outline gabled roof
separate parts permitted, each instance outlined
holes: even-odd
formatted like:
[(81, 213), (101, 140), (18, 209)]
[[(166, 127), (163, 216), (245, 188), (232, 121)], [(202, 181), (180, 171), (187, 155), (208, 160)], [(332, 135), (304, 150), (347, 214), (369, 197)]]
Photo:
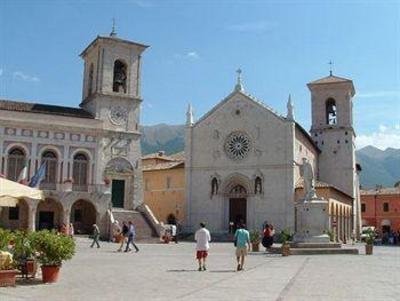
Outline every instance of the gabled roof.
[(174, 169), (172, 168), (184, 167), (184, 162), (182, 161), (172, 161), (170, 162), (165, 162), (154, 164), (148, 165), (144, 165), (141, 169), (145, 172), (146, 171), (161, 170)]
[(35, 103), (30, 103), (14, 101), (6, 100), (0, 100), (0, 110), (12, 111), (32, 113), (48, 114), (53, 115), (58, 115), (70, 117), (95, 119), (89, 112), (79, 108), (58, 106), (54, 105), (43, 104)]
[(353, 82), (349, 79), (344, 78), (335, 76), (333, 75), (331, 75), (308, 83), (308, 85), (325, 84), (336, 83), (347, 82), (351, 83)]
[(102, 36), (98, 35), (82, 52), (79, 56), (83, 57), (89, 49), (97, 43), (103, 41), (110, 41), (123, 43), (130, 46), (136, 46), (143, 49), (141, 50), (143, 50), (149, 47), (151, 47), (150, 46), (142, 44), (127, 40), (118, 38), (119, 37), (112, 36), (114, 37), (106, 36)]
[(286, 120), (286, 118), (282, 116), (271, 108), (265, 104), (261, 101), (257, 99), (253, 96), (239, 90), (235, 90), (231, 93), (221, 101), (205, 114), (198, 120), (195, 122), (193, 126), (196, 126), (208, 117), (232, 98), (235, 94), (239, 94), (243, 96), (247, 99), (251, 101), (256, 105), (263, 109), (268, 111), (278, 118), (282, 120)]

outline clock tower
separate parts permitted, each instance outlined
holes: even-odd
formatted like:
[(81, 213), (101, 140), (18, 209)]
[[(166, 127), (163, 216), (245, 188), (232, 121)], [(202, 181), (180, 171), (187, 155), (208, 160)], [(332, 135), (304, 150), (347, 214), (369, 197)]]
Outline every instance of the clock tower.
[(140, 105), (142, 101), (140, 90), (141, 55), (148, 46), (119, 38), (113, 30), (109, 36), (97, 36), (83, 51), (80, 55), (84, 61), (84, 68), (82, 98), (81, 107), (92, 114), (94, 118), (102, 122), (102, 130), (96, 134), (99, 151), (96, 164), (99, 168), (97, 175), (97, 183), (101, 183), (105, 177), (112, 181), (112, 206), (117, 209), (132, 210), (143, 203), (141, 160), (140, 133), (139, 129), (140, 117)]

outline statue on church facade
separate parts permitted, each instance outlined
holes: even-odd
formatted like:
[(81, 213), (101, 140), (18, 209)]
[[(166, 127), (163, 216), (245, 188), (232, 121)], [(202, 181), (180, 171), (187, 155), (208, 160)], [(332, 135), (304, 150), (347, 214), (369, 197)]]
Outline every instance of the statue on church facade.
[(303, 178), (304, 183), (303, 185), (305, 193), (305, 200), (309, 200), (315, 198), (316, 198), (315, 186), (315, 182), (313, 170), (311, 163), (306, 159), (308, 158), (302, 158), (302, 164), (300, 164), (295, 161), (294, 162), (300, 169), (300, 174)]

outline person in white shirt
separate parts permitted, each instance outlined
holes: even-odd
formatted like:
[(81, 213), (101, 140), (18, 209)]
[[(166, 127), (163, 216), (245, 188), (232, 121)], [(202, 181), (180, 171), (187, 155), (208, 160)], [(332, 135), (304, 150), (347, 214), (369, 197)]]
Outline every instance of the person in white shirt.
[(205, 222), (201, 222), (200, 225), (200, 229), (196, 231), (195, 235), (196, 247), (196, 257), (198, 261), (199, 266), (198, 271), (205, 271), (206, 269), (206, 264), (205, 266), (207, 256), (208, 256), (209, 243), (211, 240), (210, 232), (206, 228)]

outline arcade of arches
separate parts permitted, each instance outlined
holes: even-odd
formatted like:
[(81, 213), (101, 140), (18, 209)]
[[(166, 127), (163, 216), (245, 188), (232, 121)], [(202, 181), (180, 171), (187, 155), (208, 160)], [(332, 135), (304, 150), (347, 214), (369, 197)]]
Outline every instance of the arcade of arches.
[(11, 229), (27, 229), (31, 230), (54, 229), (60, 229), (63, 224), (67, 226), (72, 222), (76, 234), (87, 234), (91, 232), (93, 224), (97, 222), (97, 211), (95, 206), (91, 201), (80, 199), (76, 200), (71, 206), (68, 204), (64, 204), (52, 198), (48, 198), (38, 203), (30, 201), (21, 200), (17, 206), (18, 207), (7, 207), (0, 212), (0, 227), (3, 227)]

